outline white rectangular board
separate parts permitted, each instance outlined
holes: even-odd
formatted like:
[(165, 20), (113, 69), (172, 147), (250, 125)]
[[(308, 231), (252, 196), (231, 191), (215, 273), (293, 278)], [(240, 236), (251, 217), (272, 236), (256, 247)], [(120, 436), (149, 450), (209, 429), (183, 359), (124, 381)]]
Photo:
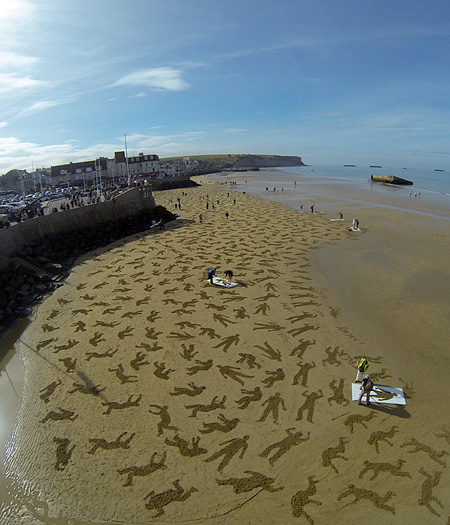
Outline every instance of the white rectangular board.
[(238, 286), (238, 283), (234, 282), (231, 282), (227, 280), (223, 279), (219, 277), (213, 276), (213, 284), (227, 288), (232, 288)]
[[(402, 405), (406, 405), (406, 401), (404, 392), (401, 388), (397, 388), (377, 385), (374, 385), (374, 387), (370, 394), (370, 402), (376, 403), (380, 403)], [(352, 401), (358, 401), (360, 395), (360, 391), (361, 383), (352, 383)], [(364, 396), (362, 402), (366, 403), (365, 402), (367, 396)]]

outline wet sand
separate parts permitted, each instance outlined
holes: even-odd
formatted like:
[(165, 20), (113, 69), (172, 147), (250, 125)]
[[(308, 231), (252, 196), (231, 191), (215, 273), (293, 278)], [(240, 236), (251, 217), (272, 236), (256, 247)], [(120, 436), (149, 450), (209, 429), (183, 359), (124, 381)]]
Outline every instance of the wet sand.
[[(447, 233), (436, 231), (434, 242), (418, 229), (413, 216), (397, 209), (395, 221), (414, 233), (410, 239), (379, 235), (388, 219), (376, 207), (360, 209), (361, 235), (348, 232), (349, 222), (330, 222), (331, 215), (302, 212), (206, 181), (201, 188), (156, 193), (157, 202), (175, 211), (174, 203), (181, 198), (181, 219), (149, 234), (140, 234), (90, 255), (75, 268), (65, 284), (42, 304), (21, 339), (20, 349), (27, 371), (23, 402), (8, 465), (8, 477), (15, 500), (1, 511), (4, 523), (42, 523), (144, 523), (152, 522), (269, 523), (324, 522), (334, 519), (351, 523), (369, 515), (370, 523), (440, 523), (450, 515), (448, 457), (450, 438), (442, 371), (449, 364), (442, 345), (447, 329), (439, 320), (448, 310), (448, 295), (430, 286), (447, 278), (442, 250)], [(406, 407), (378, 404), (360, 406), (350, 400), (356, 361), (359, 355), (367, 355), (378, 384), (403, 387), (409, 399)], [(206, 271), (215, 265), (219, 274), (231, 268), (240, 286), (230, 289), (213, 286), (206, 281)], [(429, 252), (428, 264), (416, 254), (418, 241)], [(402, 247), (394, 254), (389, 246)]]

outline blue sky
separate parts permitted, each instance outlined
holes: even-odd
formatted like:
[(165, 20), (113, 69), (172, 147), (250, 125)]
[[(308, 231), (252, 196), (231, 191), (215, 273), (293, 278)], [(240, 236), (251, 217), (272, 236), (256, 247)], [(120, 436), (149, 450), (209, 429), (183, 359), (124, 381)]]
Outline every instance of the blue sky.
[(0, 0), (0, 175), (13, 168), (28, 169), (113, 155), (114, 151), (123, 150), (126, 133), (129, 154), (142, 152), (164, 156), (221, 153), (300, 155), (307, 164), (332, 164), (353, 163), (361, 165), (412, 166), (450, 169), (450, 1), (442, 0), (252, 0)]

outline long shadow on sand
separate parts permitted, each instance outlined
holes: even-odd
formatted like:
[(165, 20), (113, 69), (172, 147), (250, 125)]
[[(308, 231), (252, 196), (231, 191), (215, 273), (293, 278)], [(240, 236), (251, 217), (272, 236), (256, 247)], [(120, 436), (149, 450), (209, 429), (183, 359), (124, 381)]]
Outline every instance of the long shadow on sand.
[(394, 416), (406, 419), (410, 418), (411, 414), (406, 410), (404, 406), (394, 405), (388, 406), (390, 405), (384, 405), (372, 403), (371, 402), (370, 406), (364, 405), (360, 405), (368, 408), (366, 409), (372, 410)]

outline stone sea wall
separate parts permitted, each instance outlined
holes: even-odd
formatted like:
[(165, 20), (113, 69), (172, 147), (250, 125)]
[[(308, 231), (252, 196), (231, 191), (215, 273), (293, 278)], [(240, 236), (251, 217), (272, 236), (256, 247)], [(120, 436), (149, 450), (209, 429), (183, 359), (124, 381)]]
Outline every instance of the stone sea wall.
[(135, 215), (142, 211), (155, 207), (155, 202), (151, 192), (134, 188), (126, 191), (111, 199), (94, 205), (70, 209), (63, 212), (53, 213), (25, 221), (4, 229), (0, 230), (0, 269), (8, 264), (11, 256), (21, 248), (26, 242), (43, 240), (52, 235), (82, 230), (103, 223), (116, 221), (124, 217)]
[(31, 313), (33, 306), (40, 302), (44, 296), (60, 285), (76, 259), (84, 254), (125, 237), (147, 230), (153, 220), (167, 222), (176, 219), (174, 215), (163, 207), (155, 205), (155, 201), (150, 191), (142, 188), (133, 188), (108, 201), (96, 204), (68, 210), (28, 220), (0, 231), (0, 336), (14, 321)]

